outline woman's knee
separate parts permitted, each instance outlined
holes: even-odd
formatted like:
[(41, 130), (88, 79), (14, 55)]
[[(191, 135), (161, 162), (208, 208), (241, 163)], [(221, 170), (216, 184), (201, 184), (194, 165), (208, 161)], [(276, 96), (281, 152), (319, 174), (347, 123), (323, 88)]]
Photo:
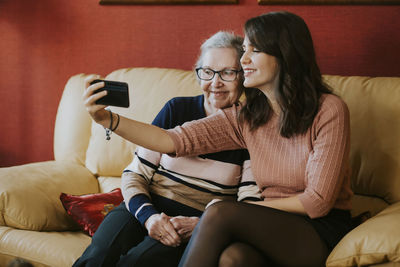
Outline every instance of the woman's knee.
[(263, 255), (258, 251), (252, 247), (246, 244), (237, 242), (232, 244), (225, 249), (222, 253), (219, 260), (219, 267), (245, 267), (249, 266), (258, 267), (267, 266)]
[(237, 216), (235, 212), (237, 207), (236, 202), (230, 201), (220, 201), (216, 203), (215, 203), (206, 209), (206, 210), (202, 216), (202, 220), (208, 222), (209, 222), (215, 225), (221, 223), (221, 224), (225, 224), (231, 220), (237, 218), (236, 215)]

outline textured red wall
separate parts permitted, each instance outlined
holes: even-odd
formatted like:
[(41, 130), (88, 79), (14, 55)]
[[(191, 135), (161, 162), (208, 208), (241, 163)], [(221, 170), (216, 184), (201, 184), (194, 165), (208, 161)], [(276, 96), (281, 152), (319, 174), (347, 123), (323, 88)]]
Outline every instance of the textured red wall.
[(142, 66), (190, 69), (196, 58), (199, 45), (205, 38), (220, 29), (231, 30), (242, 34), (242, 26), (247, 18), (270, 11), (284, 9), (298, 14), (306, 20), (312, 32), (322, 73), (327, 74), (382, 76), (400, 76), (400, 6), (259, 6), (256, 0), (241, 0), (235, 5), (111, 6), (100, 6), (97, 0), (71, 0), (65, 1), (43, 0), (39, 1), (19, 0), (0, 0), (0, 166), (8, 166), (31, 162), (53, 159), (53, 131), (57, 107), (66, 81), (70, 76), (81, 72), (105, 74), (118, 68)]

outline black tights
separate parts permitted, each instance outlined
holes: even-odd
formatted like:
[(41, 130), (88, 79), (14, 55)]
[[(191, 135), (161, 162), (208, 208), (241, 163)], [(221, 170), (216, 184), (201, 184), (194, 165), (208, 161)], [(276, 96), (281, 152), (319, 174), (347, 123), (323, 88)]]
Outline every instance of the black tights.
[(221, 201), (209, 207), (203, 215), (200, 222), (196, 228), (179, 265), (181, 267), (242, 266), (305, 266), (309, 267), (318, 266), (323, 266), (330, 250), (313, 227), (303, 216), (261, 206), (244, 203)]

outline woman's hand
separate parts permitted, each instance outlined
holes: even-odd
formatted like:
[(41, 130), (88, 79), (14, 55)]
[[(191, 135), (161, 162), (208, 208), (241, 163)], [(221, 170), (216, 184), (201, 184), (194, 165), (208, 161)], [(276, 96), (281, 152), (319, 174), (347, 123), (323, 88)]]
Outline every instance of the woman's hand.
[(181, 241), (180, 237), (175, 230), (173, 225), (170, 221), (170, 217), (163, 213), (159, 214), (155, 214), (149, 217), (145, 223), (145, 226), (148, 231), (150, 237), (154, 239), (158, 240), (165, 245), (170, 246), (176, 247), (180, 245)]
[(85, 105), (86, 109), (95, 122), (99, 123), (105, 127), (109, 127), (110, 121), (110, 117), (109, 112), (105, 110), (106, 105), (97, 105), (95, 102), (107, 94), (106, 89), (98, 93), (94, 94), (94, 90), (95, 91), (105, 86), (104, 82), (101, 82), (90, 85), (91, 82), (96, 79), (101, 79), (100, 75), (89, 75), (85, 80), (85, 89), (82, 97)]
[[(106, 105), (97, 105), (95, 102), (99, 99), (107, 94), (106, 89), (94, 94), (95, 91), (105, 86), (104, 82), (99, 82), (92, 85), (90, 84), (93, 80), (101, 78), (99, 75), (90, 75), (85, 80), (85, 90), (82, 96), (86, 109), (95, 122), (101, 125), (105, 128), (112, 129), (114, 133), (131, 142), (151, 150), (163, 153), (175, 153), (175, 145), (171, 137), (167, 133), (167, 131), (154, 125), (144, 123), (117, 115), (116, 113), (105, 110)], [(113, 116), (113, 122), (117, 122), (119, 116), (118, 126), (115, 130), (115, 123), (110, 126), (111, 116)]]
[(195, 217), (177, 216), (172, 218), (171, 217), (170, 221), (174, 227), (176, 232), (178, 233), (181, 238), (182, 242), (187, 242), (190, 238), (194, 229), (200, 219), (197, 217)]

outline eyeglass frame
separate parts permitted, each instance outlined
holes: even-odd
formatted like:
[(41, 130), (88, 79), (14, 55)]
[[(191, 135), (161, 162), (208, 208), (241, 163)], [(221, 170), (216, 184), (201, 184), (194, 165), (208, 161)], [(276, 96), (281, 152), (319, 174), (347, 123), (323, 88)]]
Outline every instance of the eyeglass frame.
[[(211, 81), (215, 76), (215, 74), (219, 74), (218, 75), (221, 79), (222, 80), (228, 82), (232, 82), (236, 80), (237, 78), (238, 73), (242, 72), (244, 70), (242, 69), (238, 70), (226, 68), (219, 71), (216, 71), (210, 68), (206, 68), (200, 67), (195, 69), (197, 77), (201, 80), (207, 81)], [(222, 77), (220, 73), (227, 70), (228, 70), (232, 71), (236, 73), (235, 78), (232, 80), (226, 80), (223, 78)], [(206, 79), (200, 77), (198, 72), (203, 69), (207, 69), (213, 72), (212, 78)]]

